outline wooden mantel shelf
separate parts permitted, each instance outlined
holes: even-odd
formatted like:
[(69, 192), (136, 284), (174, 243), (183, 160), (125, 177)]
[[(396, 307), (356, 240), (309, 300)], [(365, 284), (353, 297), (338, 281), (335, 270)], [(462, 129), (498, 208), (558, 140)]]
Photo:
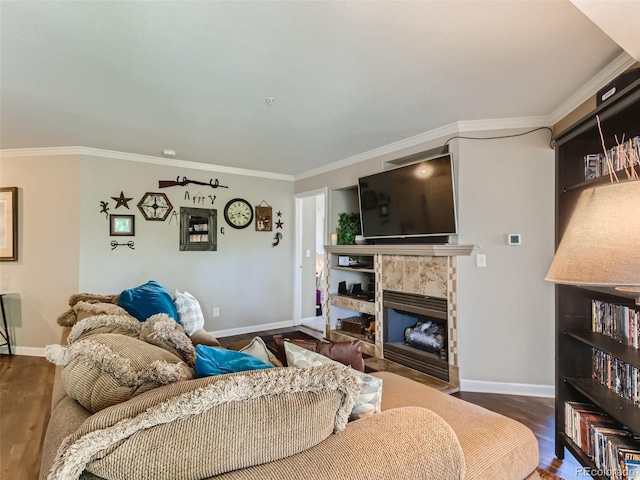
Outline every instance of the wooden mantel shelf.
[(453, 245), (423, 244), (393, 245), (389, 245), (337, 245), (325, 246), (327, 253), (334, 253), (352, 255), (373, 255), (377, 254), (392, 255), (404, 255), (427, 256), (439, 257), (456, 256), (470, 256), (474, 249), (479, 248), (479, 245)]

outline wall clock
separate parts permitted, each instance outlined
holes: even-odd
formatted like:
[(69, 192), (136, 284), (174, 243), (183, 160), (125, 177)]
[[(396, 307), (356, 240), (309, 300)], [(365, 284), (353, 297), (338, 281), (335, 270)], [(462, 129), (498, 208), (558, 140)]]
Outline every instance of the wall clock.
[(155, 221), (164, 221), (169, 215), (173, 209), (173, 206), (165, 194), (161, 193), (156, 193), (146, 192), (137, 205), (146, 220)]
[(249, 202), (240, 198), (236, 198), (228, 201), (224, 209), (224, 216), (226, 221), (232, 228), (241, 229), (248, 227), (253, 222), (253, 209)]

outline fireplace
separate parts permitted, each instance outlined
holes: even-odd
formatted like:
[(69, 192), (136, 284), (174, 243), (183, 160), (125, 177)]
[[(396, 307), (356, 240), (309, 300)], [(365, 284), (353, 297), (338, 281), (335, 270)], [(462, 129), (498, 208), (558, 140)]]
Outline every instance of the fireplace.
[(447, 303), (446, 299), (408, 293), (383, 290), (383, 353), (385, 358), (423, 372), (445, 381), (449, 381), (448, 346)]

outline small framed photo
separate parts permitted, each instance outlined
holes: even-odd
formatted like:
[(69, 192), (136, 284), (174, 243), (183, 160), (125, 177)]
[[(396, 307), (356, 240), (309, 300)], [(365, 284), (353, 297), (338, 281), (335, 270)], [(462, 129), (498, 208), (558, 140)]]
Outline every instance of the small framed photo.
[(17, 261), (18, 236), (18, 187), (6, 187), (0, 189), (0, 261)]
[(255, 221), (256, 231), (272, 231), (272, 206), (255, 206)]
[(135, 215), (120, 215), (110, 214), (110, 236), (135, 236)]

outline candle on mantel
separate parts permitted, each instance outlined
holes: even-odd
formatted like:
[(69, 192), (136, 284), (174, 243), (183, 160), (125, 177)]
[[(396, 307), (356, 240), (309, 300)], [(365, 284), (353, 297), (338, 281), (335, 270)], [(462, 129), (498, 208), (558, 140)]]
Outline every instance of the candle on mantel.
[(337, 234), (333, 233), (335, 234), (331, 234), (331, 245), (337, 245), (338, 241), (338, 237)]

